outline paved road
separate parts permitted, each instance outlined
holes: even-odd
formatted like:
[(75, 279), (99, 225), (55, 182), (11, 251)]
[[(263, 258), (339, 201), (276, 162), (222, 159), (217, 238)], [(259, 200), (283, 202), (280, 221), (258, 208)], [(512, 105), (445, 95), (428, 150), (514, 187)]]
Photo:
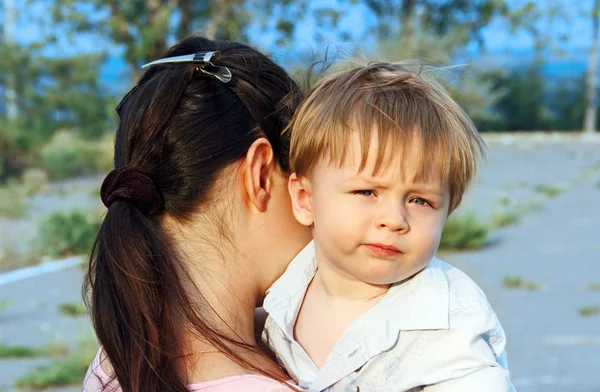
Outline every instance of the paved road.
[[(85, 317), (70, 317), (62, 315), (58, 310), (60, 304), (80, 301), (81, 295), (81, 280), (83, 272), (81, 268), (76, 267), (0, 287), (0, 303), (4, 304), (0, 314), (0, 342), (6, 344), (39, 347), (57, 344), (63, 344), (75, 350), (80, 340), (90, 336), (90, 325)], [(0, 391), (9, 390), (15, 380), (37, 366), (51, 363), (55, 359), (49, 358), (40, 359), (0, 360)], [(72, 388), (61, 391), (75, 391), (80, 389)]]
[[(519, 391), (543, 391), (600, 392), (600, 316), (582, 318), (578, 313), (579, 307), (593, 305), (600, 306), (600, 292), (592, 292), (585, 287), (592, 283), (600, 283), (600, 151), (599, 146), (557, 145), (546, 145), (537, 148), (521, 149), (498, 147), (492, 149), (488, 166), (477, 187), (467, 198), (465, 208), (471, 204), (492, 205), (490, 198), (512, 197), (518, 202), (536, 200), (540, 205), (540, 210), (524, 214), (516, 226), (496, 231), (492, 236), (492, 245), (482, 251), (449, 255), (444, 258), (469, 274), (482, 286), (504, 325), (508, 338), (509, 363), (512, 370), (513, 382)], [(508, 290), (502, 287), (502, 278), (507, 274), (521, 276), (525, 281), (541, 284), (540, 291)], [(540, 184), (560, 186), (565, 191), (555, 199), (540, 195), (531, 189)]]
[[(467, 272), (483, 288), (498, 314), (507, 332), (509, 359), (515, 385), (519, 391), (530, 392), (544, 391), (600, 392), (600, 316), (582, 317), (577, 313), (580, 306), (600, 305), (600, 291), (591, 292), (585, 287), (591, 283), (600, 283), (600, 184), (600, 144), (584, 144), (577, 142), (554, 143), (510, 145), (494, 144), (490, 146), (488, 162), (458, 213), (473, 209), (481, 219), (486, 219), (502, 208), (521, 210), (519, 222), (513, 226), (492, 231), (489, 247), (477, 252), (446, 254), (441, 257)], [(37, 345), (61, 342), (76, 345), (77, 337), (85, 335), (89, 327), (85, 319), (75, 319), (62, 316), (56, 310), (59, 303), (77, 301), (80, 294), (81, 269), (75, 268), (0, 287), (0, 300), (8, 304), (0, 313), (0, 343)], [(34, 366), (52, 359), (0, 361), (0, 391), (9, 390), (14, 380)], [(541, 285), (538, 291), (510, 290), (502, 287), (502, 279), (507, 273)], [(534, 190), (537, 185), (558, 186), (564, 191), (553, 199)], [(522, 210), (520, 206), (537, 204), (538, 210)], [(501, 207), (499, 202), (502, 198), (509, 207)]]

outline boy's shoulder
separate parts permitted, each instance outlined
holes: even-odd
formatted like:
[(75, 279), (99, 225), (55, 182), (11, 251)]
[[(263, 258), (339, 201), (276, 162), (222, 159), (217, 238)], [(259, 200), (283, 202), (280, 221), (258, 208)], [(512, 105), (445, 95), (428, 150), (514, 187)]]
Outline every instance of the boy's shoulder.
[(449, 302), (449, 309), (450, 313), (463, 309), (476, 307), (483, 308), (487, 310), (492, 310), (485, 294), (481, 288), (464, 272), (458, 268), (435, 257), (425, 269), (433, 269), (446, 278), (448, 286)]

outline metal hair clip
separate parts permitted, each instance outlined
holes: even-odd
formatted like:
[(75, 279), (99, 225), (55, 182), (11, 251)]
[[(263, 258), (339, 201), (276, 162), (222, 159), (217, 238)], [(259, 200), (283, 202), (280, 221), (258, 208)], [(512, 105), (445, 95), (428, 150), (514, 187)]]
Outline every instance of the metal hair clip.
[(231, 80), (232, 75), (228, 67), (215, 65), (210, 61), (220, 56), (220, 52), (216, 51), (212, 51), (210, 52), (201, 52), (194, 54), (170, 57), (153, 61), (142, 66), (144, 68), (154, 65), (163, 64), (188, 63), (198, 64), (199, 65), (198, 69), (203, 73), (214, 76), (222, 82), (227, 83)]

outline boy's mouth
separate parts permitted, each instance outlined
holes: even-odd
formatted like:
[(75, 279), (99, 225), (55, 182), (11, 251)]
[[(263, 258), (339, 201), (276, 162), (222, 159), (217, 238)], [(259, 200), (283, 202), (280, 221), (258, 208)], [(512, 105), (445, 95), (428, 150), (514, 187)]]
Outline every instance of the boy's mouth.
[(396, 247), (392, 245), (380, 244), (365, 244), (365, 246), (369, 252), (376, 256), (381, 257), (395, 257), (403, 253)]

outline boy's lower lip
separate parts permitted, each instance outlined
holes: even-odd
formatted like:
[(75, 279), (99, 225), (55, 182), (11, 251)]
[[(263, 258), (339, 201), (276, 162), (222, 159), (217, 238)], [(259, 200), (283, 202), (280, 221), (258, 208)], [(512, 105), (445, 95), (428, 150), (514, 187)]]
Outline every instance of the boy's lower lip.
[(364, 246), (366, 247), (369, 252), (377, 256), (382, 257), (392, 257), (400, 255), (402, 252), (398, 250), (380, 246), (379, 245), (371, 244), (365, 244)]

